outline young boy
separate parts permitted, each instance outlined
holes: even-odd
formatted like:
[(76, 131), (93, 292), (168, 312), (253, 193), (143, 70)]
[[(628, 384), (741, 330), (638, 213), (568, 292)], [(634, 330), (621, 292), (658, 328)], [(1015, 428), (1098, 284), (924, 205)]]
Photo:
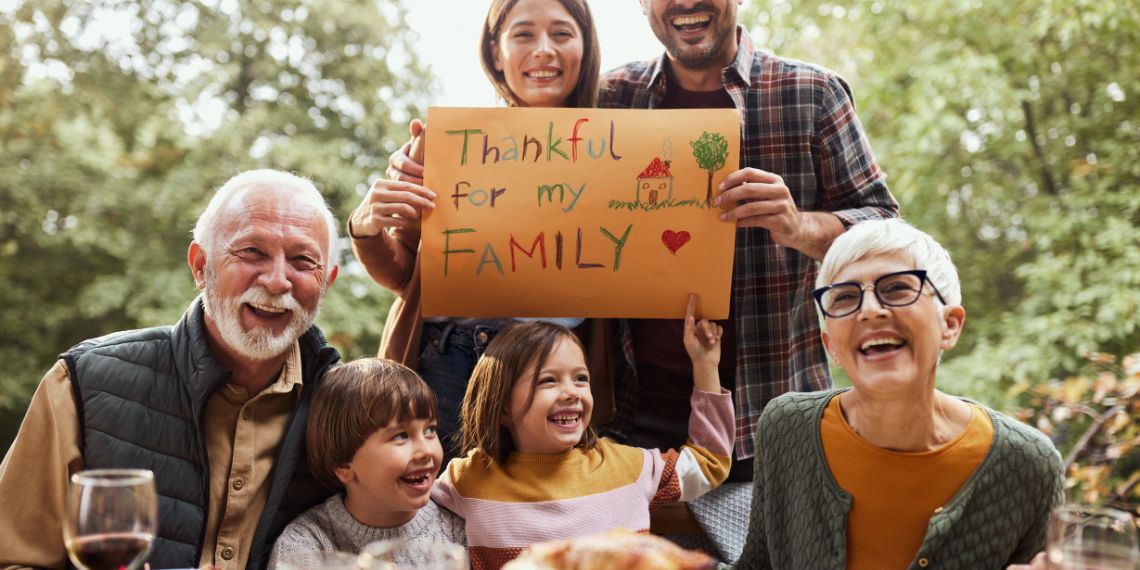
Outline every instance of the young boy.
[(463, 520), (430, 502), (430, 491), (441, 466), (443, 451), (436, 433), (437, 403), (430, 389), (415, 372), (400, 364), (376, 358), (363, 358), (330, 369), (314, 397), (306, 430), (306, 445), (309, 464), (315, 477), (328, 486), (345, 490), (299, 516), (285, 528), (275, 544), (269, 566), (275, 569), (277, 560), (286, 553), (306, 551), (341, 551), (355, 554), (371, 542), (396, 538), (465, 544)]

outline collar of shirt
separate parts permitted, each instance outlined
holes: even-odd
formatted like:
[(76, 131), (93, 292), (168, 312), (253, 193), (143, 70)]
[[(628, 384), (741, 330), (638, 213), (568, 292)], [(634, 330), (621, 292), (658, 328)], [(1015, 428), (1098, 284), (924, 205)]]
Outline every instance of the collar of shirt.
[[(298, 342), (294, 342), (283, 366), (275, 382), (267, 387), (258, 394), (252, 396), (244, 387), (231, 383), (224, 384), (220, 391), (225, 398), (232, 403), (240, 405), (251, 399), (264, 394), (281, 394), (293, 392), (295, 388), (303, 386), (303, 381), (301, 371), (301, 362), (300, 347)], [(295, 394), (299, 398), (301, 390), (296, 388)]]
[[(750, 78), (755, 49), (747, 30), (742, 26), (738, 25), (736, 29), (737, 41), (737, 52), (734, 61), (728, 66), (722, 69), (722, 79), (738, 110), (742, 109), (744, 105), (744, 99), (732, 87), (745, 88), (751, 83)], [(671, 65), (667, 53), (656, 59), (649, 76), (648, 88), (651, 94), (650, 108), (658, 107), (667, 90), (666, 66)]]

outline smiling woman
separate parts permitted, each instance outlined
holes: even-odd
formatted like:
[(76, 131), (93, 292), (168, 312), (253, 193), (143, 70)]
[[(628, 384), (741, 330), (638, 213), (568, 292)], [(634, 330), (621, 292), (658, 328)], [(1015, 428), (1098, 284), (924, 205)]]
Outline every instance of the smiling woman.
[(600, 58), (597, 38), (589, 8), (583, 0), (494, 0), (488, 12), (480, 39), (481, 57), (484, 69), (500, 96), (512, 106), (543, 107), (593, 107), (596, 99)]
[[(430, 68), (441, 88), (428, 93), (419, 93), (429, 105), (468, 107), (490, 107), (500, 98), (492, 84), (487, 82), (480, 61), (480, 50), (472, 49), (479, 44), (480, 26), (440, 25), (439, 14), (448, 14), (448, 22), (475, 22), (484, 19), (491, 0), (433, 0), (429, 2), (405, 2), (407, 9), (406, 23), (421, 39), (416, 45), (416, 58)], [(632, 61), (645, 60), (660, 54), (662, 50), (645, 20), (638, 2), (634, 0), (589, 1), (600, 43), (601, 69), (610, 69)]]
[[(758, 425), (751, 528), (738, 568), (866, 568), (926, 566), (933, 561), (941, 567), (999, 568), (1026, 561), (1043, 548), (1049, 512), (1062, 499), (1063, 471), (1059, 454), (1042, 434), (982, 405), (941, 393), (934, 385), (941, 353), (955, 346), (966, 322), (957, 273), (948, 253), (928, 235), (897, 219), (858, 223), (834, 241), (823, 261), (814, 293), (823, 321), (822, 340), (831, 358), (843, 368), (854, 386), (849, 390), (786, 394), (767, 405)], [(812, 544), (813, 548), (788, 548), (792, 544)]]

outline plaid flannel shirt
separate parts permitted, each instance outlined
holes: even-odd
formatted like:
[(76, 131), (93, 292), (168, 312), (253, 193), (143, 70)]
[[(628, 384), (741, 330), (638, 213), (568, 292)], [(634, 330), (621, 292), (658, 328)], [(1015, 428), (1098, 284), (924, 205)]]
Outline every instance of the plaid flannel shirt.
[[(756, 50), (744, 27), (738, 27), (738, 49), (735, 61), (722, 71), (723, 82), (741, 116), (741, 168), (751, 167), (781, 175), (801, 211), (830, 211), (846, 226), (865, 220), (898, 216), (898, 208), (858, 120), (849, 87), (841, 77), (826, 69)], [(772, 399), (788, 391), (814, 391), (830, 388), (831, 379), (811, 294), (818, 267), (816, 261), (798, 251), (777, 245), (764, 228), (737, 228), (732, 289), (737, 343), (734, 403), (736, 415), (736, 454), (740, 460), (754, 456), (754, 430), (764, 406)], [(667, 87), (664, 57), (627, 65), (604, 74), (599, 107), (652, 109), (660, 105)], [(617, 375), (617, 419), (614, 430), (619, 436), (637, 407), (632, 348), (627, 326), (622, 325), (617, 336), (627, 368)]]

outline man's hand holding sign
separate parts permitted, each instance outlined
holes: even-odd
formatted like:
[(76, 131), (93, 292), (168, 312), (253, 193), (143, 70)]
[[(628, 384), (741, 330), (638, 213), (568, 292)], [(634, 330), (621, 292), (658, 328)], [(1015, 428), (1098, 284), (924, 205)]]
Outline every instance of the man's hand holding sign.
[(732, 110), (641, 111), (586, 109), (432, 109), (428, 116), (425, 186), (435, 192), (434, 209), (424, 209), (421, 255), (424, 314), (457, 317), (502, 316), (679, 318), (689, 293), (699, 294), (701, 318), (723, 318), (728, 315), (735, 227), (720, 220), (720, 210), (707, 199), (739, 161), (739, 116)]

